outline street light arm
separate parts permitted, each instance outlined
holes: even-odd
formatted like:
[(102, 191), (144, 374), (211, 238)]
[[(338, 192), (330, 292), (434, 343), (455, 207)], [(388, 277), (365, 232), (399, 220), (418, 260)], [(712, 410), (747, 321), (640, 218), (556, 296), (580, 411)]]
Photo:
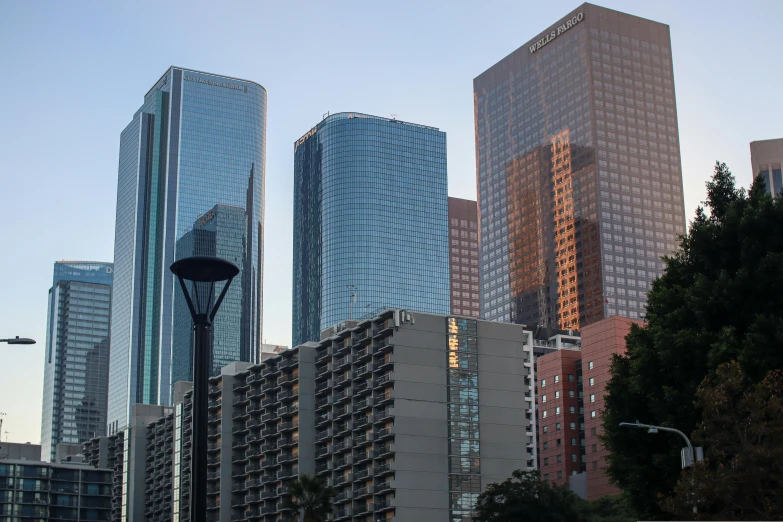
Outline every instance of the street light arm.
[[(214, 306), (210, 315), (210, 323), (214, 321), (215, 316), (223, 300), (227, 293), (233, 279), (228, 279), (226, 282), (220, 295)], [(214, 282), (213, 285), (214, 287)]]
[(658, 430), (671, 432), (679, 434), (685, 441), (687, 446), (692, 452), (693, 448), (691, 443), (687, 436), (681, 431), (673, 428), (664, 427), (662, 426), (648, 425), (637, 422), (635, 423), (621, 422), (619, 426), (625, 426), (641, 428), (654, 429)]

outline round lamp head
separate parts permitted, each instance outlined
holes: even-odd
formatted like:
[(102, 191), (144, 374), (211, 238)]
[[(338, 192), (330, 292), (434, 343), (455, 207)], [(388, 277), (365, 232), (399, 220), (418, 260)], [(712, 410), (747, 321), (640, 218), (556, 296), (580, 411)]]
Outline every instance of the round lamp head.
[(207, 256), (194, 256), (178, 260), (171, 265), (170, 269), (173, 274), (183, 279), (198, 282), (216, 282), (229, 280), (236, 276), (239, 272), (239, 268), (232, 263), (217, 257)]

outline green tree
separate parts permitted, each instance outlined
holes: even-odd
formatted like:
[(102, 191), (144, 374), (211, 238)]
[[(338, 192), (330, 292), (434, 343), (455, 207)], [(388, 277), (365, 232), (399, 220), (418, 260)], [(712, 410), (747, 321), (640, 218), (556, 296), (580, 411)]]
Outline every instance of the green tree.
[(699, 520), (783, 520), (783, 372), (774, 369), (762, 382), (752, 385), (737, 362), (722, 364), (715, 374), (707, 377), (697, 391), (697, 405), (702, 414), (702, 420), (694, 434), (694, 441), (705, 446), (708, 458), (682, 474), (672, 496), (662, 503), (663, 509), (680, 519), (692, 516), (692, 507), (697, 504)]
[(629, 497), (626, 493), (612, 495), (607, 495), (590, 502), (590, 522), (634, 522), (639, 519), (631, 504)]
[(336, 495), (336, 491), (326, 483), (324, 479), (303, 473), (287, 483), (292, 497), (284, 501), (284, 507), (293, 511), (296, 521), (301, 516), (301, 522), (325, 522), (333, 510), (332, 498)]
[(473, 518), (474, 522), (518, 522), (523, 520), (527, 522), (588, 522), (589, 518), (589, 509), (587, 503), (579, 497), (566, 486), (554, 485), (541, 479), (540, 472), (516, 470), (512, 473), (512, 477), (502, 482), (489, 485), (485, 491), (479, 495), (476, 505), (476, 514)]
[(621, 421), (635, 421), (673, 427), (690, 434), (698, 425), (700, 416), (693, 403), (699, 383), (722, 363), (737, 360), (752, 382), (758, 382), (769, 370), (783, 367), (783, 233), (783, 198), (771, 199), (759, 177), (748, 192), (736, 188), (734, 179), (725, 164), (716, 164), (714, 176), (707, 186), (706, 208), (699, 208), (686, 236), (682, 237), (679, 250), (666, 263), (663, 275), (653, 282), (648, 298), (645, 325), (632, 328), (627, 338), (627, 354), (614, 357), (603, 416), (603, 442), (611, 452), (608, 462), (609, 477), (627, 492), (635, 510), (644, 518), (671, 518), (659, 508), (661, 498), (670, 496), (680, 476), (680, 451), (683, 442), (675, 435), (663, 434), (650, 435), (643, 431), (618, 427)]

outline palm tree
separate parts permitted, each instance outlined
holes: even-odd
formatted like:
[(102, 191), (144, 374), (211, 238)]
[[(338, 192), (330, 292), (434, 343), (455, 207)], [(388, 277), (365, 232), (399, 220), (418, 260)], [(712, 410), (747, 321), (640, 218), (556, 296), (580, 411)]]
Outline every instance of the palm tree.
[(328, 485), (324, 479), (303, 473), (296, 478), (288, 482), (289, 491), (291, 498), (285, 500), (283, 504), (284, 508), (292, 510), (297, 520), (302, 516), (302, 522), (325, 522), (333, 510), (332, 498), (336, 495), (336, 490)]

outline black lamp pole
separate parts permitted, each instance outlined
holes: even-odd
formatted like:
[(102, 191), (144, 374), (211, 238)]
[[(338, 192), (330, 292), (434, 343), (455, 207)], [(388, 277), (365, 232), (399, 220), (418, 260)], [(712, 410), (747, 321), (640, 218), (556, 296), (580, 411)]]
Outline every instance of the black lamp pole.
[[(239, 269), (233, 264), (220, 258), (204, 256), (194, 256), (179, 260), (171, 265), (170, 270), (178, 279), (193, 319), (195, 338), (193, 356), (193, 398), (191, 464), (190, 521), (195, 522), (206, 522), (207, 446), (208, 418), (208, 385), (212, 347), (211, 331), (215, 316), (230, 286), (232, 279), (239, 273)], [(213, 304), (215, 282), (226, 281), (221, 294)], [(193, 295), (188, 292), (185, 280), (192, 281)], [(207, 286), (206, 296), (199, 296), (199, 283), (202, 283), (202, 295)]]

